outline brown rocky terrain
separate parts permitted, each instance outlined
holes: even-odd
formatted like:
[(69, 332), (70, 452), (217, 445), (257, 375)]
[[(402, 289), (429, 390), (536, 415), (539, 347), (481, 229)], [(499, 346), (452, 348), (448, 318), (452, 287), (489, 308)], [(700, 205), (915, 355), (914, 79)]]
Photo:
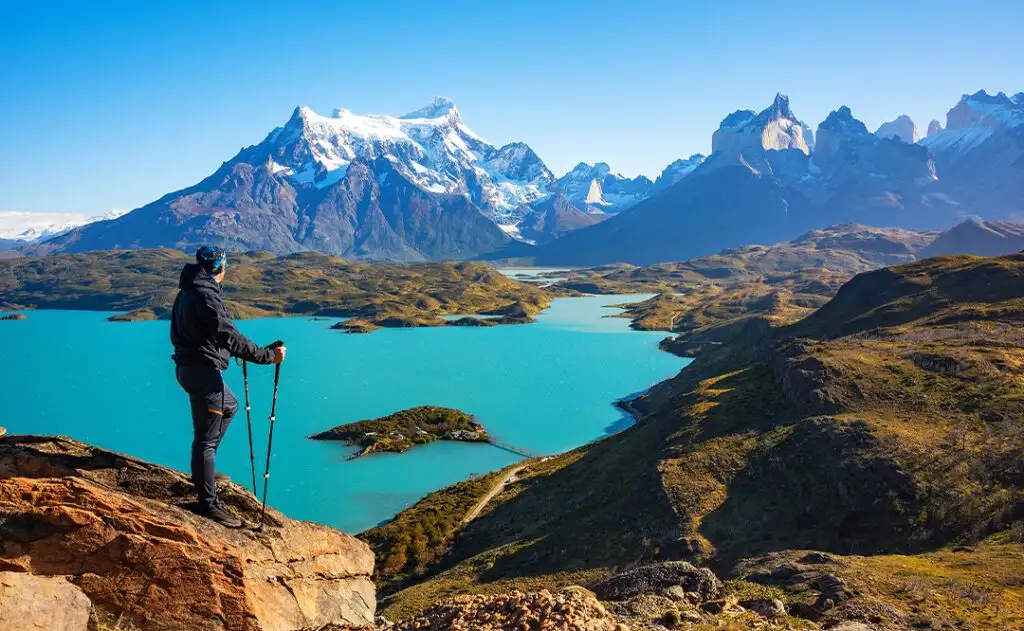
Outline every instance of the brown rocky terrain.
[(258, 521), (259, 503), (242, 487), (228, 483), (220, 498), (250, 526), (233, 531), (190, 512), (191, 485), (184, 474), (65, 438), (9, 435), (0, 438), (0, 628), (80, 631), (112, 628), (145, 631), (301, 631), (371, 625), (375, 610), (375, 591), (371, 580), (374, 558), (367, 544), (326, 526), (292, 520), (269, 508), (267, 528), (259, 532), (250, 527)]
[[(571, 631), (663, 631), (667, 629), (761, 629), (765, 631), (819, 628), (815, 623), (789, 615), (786, 604), (768, 592), (742, 598), (736, 593), (725, 594), (726, 587), (713, 573), (684, 562), (669, 562), (639, 567), (605, 579), (589, 588), (570, 586), (554, 593), (546, 589), (455, 596), (436, 603), (417, 615), (395, 624), (382, 620), (377, 628), (383, 631), (528, 631), (532, 630)], [(829, 594), (836, 597), (845, 584), (833, 577), (835, 584)]]

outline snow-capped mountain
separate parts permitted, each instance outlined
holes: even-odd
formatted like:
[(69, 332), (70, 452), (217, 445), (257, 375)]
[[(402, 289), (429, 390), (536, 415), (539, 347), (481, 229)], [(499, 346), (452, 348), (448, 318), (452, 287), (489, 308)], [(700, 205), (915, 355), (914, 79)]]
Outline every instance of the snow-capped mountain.
[(907, 143), (916, 143), (920, 138), (916, 125), (909, 116), (902, 114), (892, 121), (884, 123), (876, 130), (875, 135), (884, 138), (892, 138), (894, 137)]
[(486, 142), (466, 125), (454, 103), (439, 96), (426, 106), (400, 117), (380, 115), (360, 115), (338, 108), (330, 117), (322, 116), (307, 107), (298, 107), (286, 125), (276, 129), (246, 157), (269, 160), (274, 173), (280, 173), (299, 185), (309, 184), (318, 189), (328, 188), (344, 177), (348, 167), (354, 160), (387, 160), (400, 175), (425, 192), (444, 194), (465, 194), (498, 225), (512, 230), (526, 213), (530, 204), (546, 196), (554, 177), (540, 158), (525, 143), (514, 143), (498, 148)]
[(1001, 92), (991, 96), (983, 90), (970, 95), (965, 94), (947, 114), (946, 128), (921, 140), (919, 144), (927, 149), (934, 158), (937, 174), (944, 191), (957, 199), (976, 214), (983, 213), (988, 220), (1024, 216), (1024, 92), (1009, 96)]
[[(310, 249), (357, 259), (415, 260), (468, 258), (506, 248), (515, 239), (532, 243), (544, 242), (597, 222), (649, 196), (654, 183), (646, 177), (627, 178), (613, 172), (607, 164), (582, 165), (557, 180), (538, 155), (525, 143), (514, 142), (498, 147), (482, 139), (467, 125), (452, 101), (438, 97), (425, 106), (402, 116), (362, 115), (341, 108), (326, 117), (302, 105), (258, 144), (245, 148), (200, 183), (165, 196), (115, 221), (76, 229), (46, 244), (46, 251), (168, 246), (189, 249), (201, 243), (216, 243), (236, 249), (263, 249), (284, 253)], [(673, 178), (688, 173), (684, 167)]]
[(0, 239), (28, 243), (42, 241), (63, 234), (76, 227), (99, 221), (114, 219), (123, 215), (126, 211), (115, 209), (101, 215), (91, 216), (79, 213), (42, 213), (23, 211), (0, 211)]
[(779, 93), (770, 106), (759, 113), (749, 110), (738, 110), (726, 116), (712, 136), (712, 156), (715, 167), (739, 163), (746, 164), (758, 171), (766, 169), (763, 159), (763, 152), (793, 150), (809, 155), (814, 146), (814, 136), (809, 127), (795, 116), (790, 108), (788, 97)]
[(592, 165), (581, 162), (556, 181), (556, 190), (564, 195), (569, 202), (594, 214), (619, 212), (633, 205), (649, 196), (653, 183), (650, 179), (642, 175), (634, 178), (629, 178), (613, 171), (607, 163), (599, 162)]
[(581, 163), (557, 180), (538, 155), (523, 142), (492, 146), (469, 128), (452, 102), (440, 98), (405, 116), (358, 115), (343, 109), (324, 117), (303, 106), (256, 145), (244, 149), (204, 180), (118, 218), (78, 227), (39, 246), (40, 252), (166, 246), (189, 250), (201, 243), (216, 243), (234, 249), (265, 249), (280, 253), (314, 250), (356, 259), (412, 261), (518, 255), (531, 250), (516, 239), (538, 245), (538, 263), (569, 264), (670, 260), (710, 253), (725, 247), (791, 238), (808, 230), (843, 222), (935, 229), (947, 227), (954, 218), (977, 213), (996, 220), (1024, 212), (1024, 92), (1010, 96), (981, 92), (964, 97), (948, 114), (946, 127), (913, 144), (913, 123), (901, 133), (885, 125), (874, 135), (844, 106), (832, 112), (815, 133), (793, 113), (788, 98), (779, 93), (763, 111), (739, 110), (725, 117), (712, 137), (713, 154), (673, 161), (654, 182), (645, 177), (626, 178), (604, 163)]
[(930, 135), (919, 142), (934, 153), (954, 159), (964, 156), (982, 145), (994, 134), (1024, 126), (1024, 93), (1009, 97), (1001, 92), (991, 96), (983, 90), (971, 95), (964, 95), (961, 99), (947, 114), (946, 128), (938, 133)]

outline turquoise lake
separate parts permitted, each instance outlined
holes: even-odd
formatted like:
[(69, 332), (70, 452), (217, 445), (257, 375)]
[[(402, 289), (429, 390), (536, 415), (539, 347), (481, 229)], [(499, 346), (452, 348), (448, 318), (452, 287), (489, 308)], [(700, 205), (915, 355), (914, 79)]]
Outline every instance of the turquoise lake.
[[(290, 350), (282, 369), (270, 486), (270, 504), (289, 515), (357, 532), (382, 522), (435, 489), (515, 462), (519, 457), (491, 445), (439, 442), (401, 454), (377, 454), (348, 462), (353, 447), (308, 440), (305, 436), (346, 422), (376, 417), (404, 408), (428, 404), (459, 408), (476, 415), (496, 438), (540, 454), (557, 454), (626, 427), (632, 422), (612, 403), (675, 374), (688, 361), (657, 349), (664, 333), (631, 331), (627, 319), (604, 317), (616, 311), (607, 307), (643, 297), (604, 296), (558, 299), (534, 324), (485, 328), (385, 329), (362, 336), (328, 330), (333, 321), (281, 318), (240, 321), (237, 326), (260, 345), (283, 338)], [(21, 322), (0, 322), (4, 377), (0, 383), (6, 414), (0, 422), (12, 433), (61, 434), (182, 470), (188, 468), (191, 431), (188, 402), (174, 378), (167, 322), (107, 323), (103, 312), (37, 311)], [(273, 367), (255, 366), (249, 370), (258, 471), (262, 473), (273, 381)], [(240, 409), (218, 453), (218, 469), (246, 486), (250, 479), (244, 411)], [(241, 369), (233, 364), (225, 378), (242, 401)]]

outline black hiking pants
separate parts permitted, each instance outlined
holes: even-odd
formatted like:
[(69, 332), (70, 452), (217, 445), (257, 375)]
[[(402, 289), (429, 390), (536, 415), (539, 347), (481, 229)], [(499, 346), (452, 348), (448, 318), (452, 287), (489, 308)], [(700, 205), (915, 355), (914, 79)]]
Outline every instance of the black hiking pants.
[(238, 407), (237, 399), (225, 383), (219, 370), (206, 366), (177, 366), (176, 373), (177, 381), (189, 395), (194, 432), (191, 454), (191, 474), (199, 499), (199, 509), (210, 510), (217, 504), (215, 457), (216, 451)]

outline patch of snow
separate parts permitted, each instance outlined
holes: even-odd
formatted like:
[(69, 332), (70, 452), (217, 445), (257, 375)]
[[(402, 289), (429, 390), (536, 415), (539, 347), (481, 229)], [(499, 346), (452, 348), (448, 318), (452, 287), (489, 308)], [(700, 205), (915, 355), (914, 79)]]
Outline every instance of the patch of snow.
[(953, 151), (959, 153), (964, 153), (978, 146), (989, 138), (993, 132), (991, 128), (984, 126), (972, 126), (967, 128), (953, 129), (946, 129), (920, 140), (918, 144), (922, 145), (935, 152)]

